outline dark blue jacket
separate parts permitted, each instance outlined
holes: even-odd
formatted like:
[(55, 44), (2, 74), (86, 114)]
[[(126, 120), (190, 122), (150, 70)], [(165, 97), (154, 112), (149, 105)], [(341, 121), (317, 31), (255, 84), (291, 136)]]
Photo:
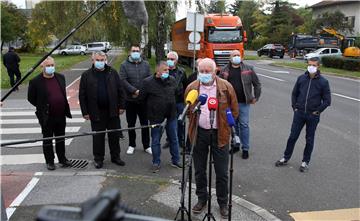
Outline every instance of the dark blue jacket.
[(326, 109), (331, 103), (331, 94), (328, 80), (323, 77), (320, 73), (320, 71), (318, 71), (313, 79), (311, 79), (307, 70), (303, 75), (299, 76), (293, 89), (292, 94), (292, 105), (293, 109), (301, 110), (307, 112), (312, 112), (319, 111), (320, 113)]

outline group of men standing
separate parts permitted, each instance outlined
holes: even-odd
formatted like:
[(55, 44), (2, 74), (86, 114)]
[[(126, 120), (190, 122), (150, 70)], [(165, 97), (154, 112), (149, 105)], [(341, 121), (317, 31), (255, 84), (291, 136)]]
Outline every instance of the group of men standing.
[[(165, 147), (169, 147), (171, 157), (170, 166), (181, 169), (179, 150), (179, 146), (185, 147), (185, 140), (194, 145), (193, 158), (195, 171), (196, 191), (198, 202), (191, 210), (195, 213), (199, 213), (206, 207), (208, 196), (206, 175), (209, 146), (213, 146), (212, 153), (216, 177), (216, 191), (221, 217), (228, 217), (228, 170), (230, 133), (225, 110), (229, 108), (236, 120), (236, 133), (240, 138), (242, 146), (242, 159), (249, 159), (250, 137), (249, 121), (250, 105), (257, 102), (261, 94), (261, 84), (253, 68), (243, 63), (241, 53), (237, 50), (232, 51), (229, 62), (218, 75), (215, 62), (211, 58), (198, 59), (197, 71), (187, 78), (185, 71), (177, 66), (178, 56), (176, 52), (169, 52), (166, 61), (159, 62), (156, 66), (155, 73), (151, 73), (149, 63), (142, 59), (140, 47), (132, 44), (128, 58), (121, 65), (119, 73), (107, 64), (107, 55), (101, 51), (92, 54), (92, 66), (82, 74), (79, 91), (79, 99), (83, 117), (91, 122), (92, 131), (101, 131), (121, 128), (119, 116), (126, 112), (127, 127), (134, 128), (138, 117), (141, 125), (141, 138), (143, 150), (152, 156), (152, 172), (159, 172), (161, 165), (161, 138), (164, 131), (162, 127), (154, 127), (150, 130), (147, 126), (166, 122), (165, 128), (167, 139)], [(292, 103), (294, 111), (294, 119), (290, 137), (283, 158), (276, 162), (276, 166), (286, 165), (291, 156), (296, 141), (303, 126), (307, 125), (307, 142), (301, 171), (305, 171), (308, 167), (313, 146), (315, 130), (321, 113), (330, 103), (330, 90), (327, 80), (319, 74), (319, 61), (310, 60), (308, 70), (297, 81), (292, 96)], [(66, 99), (65, 82), (64, 76), (55, 72), (55, 61), (49, 56), (42, 64), (43, 72), (29, 82), (28, 100), (36, 107), (36, 112), (44, 137), (65, 135), (65, 117), (71, 117), (69, 106)], [(188, 134), (185, 139), (185, 127), (176, 119), (184, 110), (184, 98), (193, 90), (217, 99), (219, 104), (213, 125), (210, 124), (210, 112), (206, 105), (200, 107), (201, 115), (193, 114), (195, 104), (191, 105), (188, 114), (189, 121)], [(93, 136), (93, 146), (94, 164), (96, 168), (102, 168), (105, 154), (105, 133), (100, 133)], [(120, 157), (119, 131), (108, 133), (111, 162), (123, 167), (125, 163)], [(65, 156), (64, 139), (59, 137), (56, 141), (56, 152), (61, 166), (68, 166), (72, 163)], [(48, 170), (55, 170), (52, 142), (48, 141), (42, 144)], [(136, 149), (136, 130), (128, 130), (129, 143), (126, 153), (132, 155)], [(312, 82), (315, 87), (310, 88)]]

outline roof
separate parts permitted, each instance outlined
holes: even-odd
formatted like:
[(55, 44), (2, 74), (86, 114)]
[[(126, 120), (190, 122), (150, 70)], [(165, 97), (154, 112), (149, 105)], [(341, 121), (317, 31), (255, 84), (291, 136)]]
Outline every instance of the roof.
[(323, 8), (328, 6), (337, 5), (342, 5), (352, 3), (358, 3), (357, 1), (353, 1), (337, 0), (334, 0), (330, 1), (322, 1), (313, 5), (308, 7), (309, 8)]

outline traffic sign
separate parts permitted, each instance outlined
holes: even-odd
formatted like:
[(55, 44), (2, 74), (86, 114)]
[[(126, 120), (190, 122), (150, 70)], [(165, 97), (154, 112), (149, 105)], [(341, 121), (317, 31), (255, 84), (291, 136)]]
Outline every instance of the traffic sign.
[[(186, 31), (192, 31), (203, 32), (204, 30), (204, 15), (192, 12), (188, 12), (187, 14), (186, 23)], [(196, 22), (196, 26), (195, 24)]]
[[(189, 40), (191, 43), (199, 43), (201, 38), (200, 34), (197, 32), (191, 32), (189, 36)], [(194, 41), (195, 38), (195, 42)]]
[[(194, 50), (194, 44), (192, 43), (188, 43), (188, 50)], [(196, 46), (195, 45), (195, 50), (200, 50), (200, 44), (195, 44)]]

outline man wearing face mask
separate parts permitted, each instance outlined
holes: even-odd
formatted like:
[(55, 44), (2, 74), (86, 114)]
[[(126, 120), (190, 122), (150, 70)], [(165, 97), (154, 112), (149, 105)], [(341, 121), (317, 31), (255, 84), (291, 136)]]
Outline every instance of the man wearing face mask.
[(186, 87), (185, 96), (192, 90), (198, 90), (200, 94), (206, 94), (208, 98), (212, 97), (217, 98), (219, 104), (215, 114), (213, 129), (211, 129), (210, 120), (210, 112), (207, 105), (201, 105), (201, 113), (199, 119), (197, 119), (197, 114), (191, 113), (196, 103), (190, 107), (188, 135), (192, 144), (195, 139), (196, 120), (198, 123), (196, 142), (193, 152), (193, 158), (195, 171), (196, 191), (198, 198), (198, 202), (192, 209), (193, 213), (198, 214), (202, 212), (205, 208), (208, 200), (207, 181), (206, 170), (207, 172), (207, 163), (209, 150), (209, 146), (212, 145), (212, 153), (216, 177), (216, 189), (217, 201), (219, 205), (222, 218), (228, 218), (228, 173), (229, 151), (229, 143), (231, 131), (227, 121), (226, 113), (226, 109), (230, 108), (232, 113), (235, 118), (239, 115), (238, 105), (236, 95), (234, 90), (230, 83), (216, 76), (216, 65), (214, 61), (208, 58), (206, 58), (200, 61), (198, 68), (198, 79)]
[[(66, 117), (72, 118), (66, 94), (65, 83), (65, 77), (61, 74), (55, 72), (55, 63), (53, 57), (48, 57), (41, 63), (42, 73), (35, 77), (29, 82), (28, 93), (28, 101), (37, 108), (35, 113), (39, 121), (42, 131), (43, 137), (61, 136), (65, 135)], [(52, 140), (43, 141), (43, 152), (45, 157), (46, 165), (48, 170), (55, 170), (53, 145)], [(71, 166), (71, 162), (65, 156), (65, 139), (56, 139), (55, 149), (60, 164), (64, 167)]]
[[(129, 127), (135, 127), (136, 121), (138, 116), (141, 126), (148, 125), (148, 122), (145, 103), (138, 98), (140, 92), (140, 88), (142, 88), (143, 80), (147, 77), (151, 76), (150, 66), (147, 61), (143, 60), (141, 57), (141, 51), (139, 45), (132, 45), (128, 59), (121, 64), (120, 71), (120, 77), (124, 86), (126, 94), (126, 119)], [(143, 148), (145, 152), (151, 154), (149, 131), (148, 127), (141, 130), (142, 142)], [(128, 130), (129, 138), (129, 146), (126, 153), (130, 155), (134, 153), (136, 145), (136, 130)]]
[[(252, 66), (247, 65), (242, 62), (241, 56), (239, 50), (233, 50), (230, 55), (230, 62), (221, 70), (220, 76), (230, 82), (234, 88), (236, 93), (240, 113), (238, 119), (236, 119), (235, 129), (237, 134), (240, 138), (242, 146), (242, 159), (248, 159), (249, 155), (250, 141), (249, 115), (250, 109), (250, 104), (255, 104), (259, 99), (261, 92), (261, 84)], [(254, 89), (254, 93), (252, 92)]]
[[(170, 51), (167, 55), (167, 64), (169, 68), (169, 75), (174, 77), (176, 81), (177, 88), (175, 96), (176, 101), (177, 117), (183, 112), (184, 106), (184, 92), (187, 86), (187, 79), (186, 75), (185, 70), (180, 67), (177, 66), (178, 58), (178, 54), (174, 51)], [(183, 137), (185, 136), (183, 133), (183, 127), (181, 123), (182, 122), (178, 122), (178, 131), (177, 133), (179, 142), (183, 141)], [(163, 148), (167, 148), (169, 147), (169, 143), (168, 138)]]
[[(177, 118), (175, 92), (176, 94), (177, 87), (175, 78), (169, 75), (168, 65), (166, 61), (161, 61), (156, 67), (156, 74), (145, 79), (143, 83), (143, 87), (140, 91), (140, 99), (145, 100), (146, 102), (148, 117), (151, 124), (158, 124), (166, 120), (166, 131), (170, 144), (171, 166), (175, 168), (181, 168), (179, 161), (180, 160), (179, 153), (179, 146), (177, 132)], [(152, 161), (152, 172), (157, 173), (160, 169), (161, 159), (160, 161), (161, 149), (160, 142), (162, 135), (162, 128), (157, 127), (151, 129), (152, 144), (151, 144), (153, 160)]]
[[(101, 131), (115, 129), (120, 129), (120, 120), (119, 115), (123, 114), (125, 110), (125, 97), (118, 73), (111, 67), (107, 65), (107, 56), (103, 51), (93, 52), (92, 59), (93, 64), (92, 67), (83, 73), (80, 80), (79, 97), (80, 105), (83, 117), (91, 122), (91, 127), (93, 131)], [(103, 133), (93, 136), (93, 146), (94, 164), (97, 169), (102, 168), (105, 154), (105, 134)], [(119, 132), (108, 133), (108, 142), (110, 150), (111, 162), (120, 166), (124, 166), (125, 162), (121, 160), (120, 155)]]
[(294, 113), (290, 135), (288, 139), (284, 155), (280, 160), (276, 161), (275, 166), (285, 166), (291, 157), (297, 140), (301, 132), (302, 128), (306, 125), (306, 144), (304, 149), (302, 162), (299, 168), (300, 172), (305, 172), (309, 169), (309, 164), (314, 145), (315, 131), (320, 119), (320, 115), (331, 103), (331, 93), (329, 83), (320, 73), (319, 66), (320, 68), (320, 62), (318, 58), (311, 58), (308, 62), (308, 68), (304, 75), (299, 76), (296, 82), (292, 92), (291, 102)]

